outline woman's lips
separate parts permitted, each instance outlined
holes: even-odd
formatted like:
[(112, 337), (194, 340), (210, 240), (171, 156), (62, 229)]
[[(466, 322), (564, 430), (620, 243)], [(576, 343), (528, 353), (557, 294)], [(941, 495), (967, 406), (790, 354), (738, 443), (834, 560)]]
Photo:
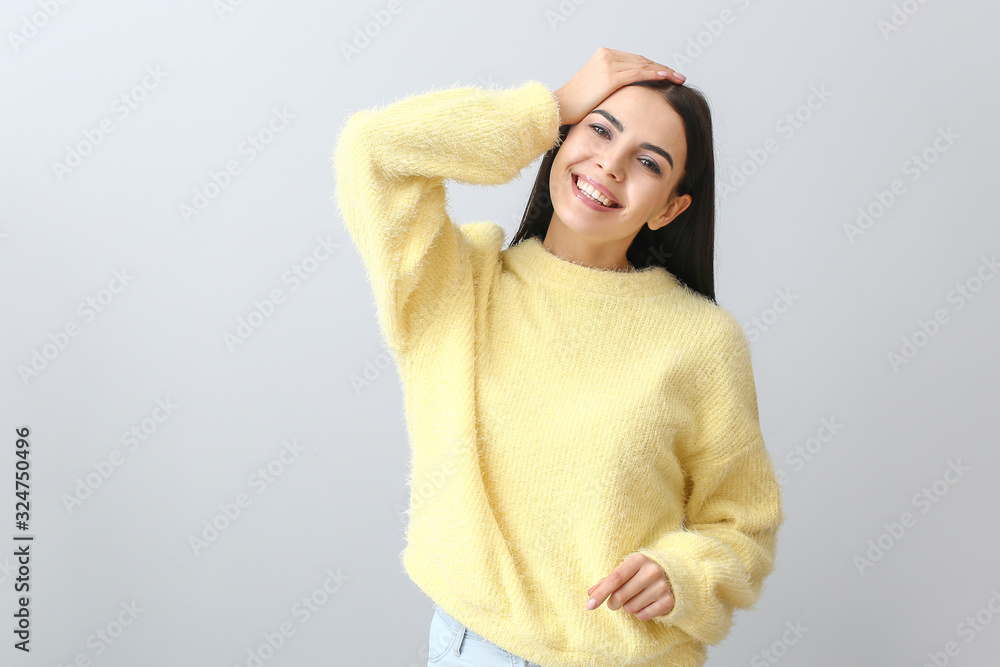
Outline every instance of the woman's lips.
[(620, 204), (617, 200), (606, 187), (590, 177), (582, 174), (574, 174), (574, 180), (580, 179), (610, 201), (613, 207), (620, 207)]
[[(593, 210), (604, 211), (613, 211), (622, 207), (620, 205), (608, 207), (591, 198), (577, 187), (576, 182), (578, 176), (575, 174), (571, 174), (570, 185), (577, 199)], [(587, 182), (585, 178), (583, 182)]]

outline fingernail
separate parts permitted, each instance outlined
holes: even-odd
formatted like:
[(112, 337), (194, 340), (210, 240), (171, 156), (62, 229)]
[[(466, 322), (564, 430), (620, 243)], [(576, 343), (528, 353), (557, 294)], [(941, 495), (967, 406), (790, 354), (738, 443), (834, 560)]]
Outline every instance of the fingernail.
[(665, 71), (658, 71), (658, 75), (663, 76), (669, 76), (669, 72)]
[(597, 600), (592, 598), (588, 601), (587, 606), (588, 610), (592, 610), (596, 608), (597, 604)]

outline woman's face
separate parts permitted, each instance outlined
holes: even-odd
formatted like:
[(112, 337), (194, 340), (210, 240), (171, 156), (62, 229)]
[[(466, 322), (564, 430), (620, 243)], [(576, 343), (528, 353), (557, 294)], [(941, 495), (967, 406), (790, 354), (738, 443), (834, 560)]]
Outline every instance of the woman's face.
[[(553, 162), (549, 184), (554, 213), (550, 226), (561, 225), (595, 243), (622, 241), (626, 247), (646, 222), (656, 230), (678, 216), (691, 202), (690, 194), (670, 199), (682, 176), (686, 158), (686, 142), (682, 119), (657, 91), (641, 86), (621, 87), (602, 102), (584, 119), (570, 129)], [(591, 199), (577, 188), (578, 179), (599, 191), (613, 203), (611, 208)]]

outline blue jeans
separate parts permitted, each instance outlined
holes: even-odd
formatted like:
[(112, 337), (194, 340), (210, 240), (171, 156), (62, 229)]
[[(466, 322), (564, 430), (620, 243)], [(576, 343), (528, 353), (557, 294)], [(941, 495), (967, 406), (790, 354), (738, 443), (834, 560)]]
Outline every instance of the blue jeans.
[(435, 611), (430, 625), (428, 659), (428, 667), (542, 667), (510, 653), (470, 630), (445, 612), (439, 605), (434, 604)]

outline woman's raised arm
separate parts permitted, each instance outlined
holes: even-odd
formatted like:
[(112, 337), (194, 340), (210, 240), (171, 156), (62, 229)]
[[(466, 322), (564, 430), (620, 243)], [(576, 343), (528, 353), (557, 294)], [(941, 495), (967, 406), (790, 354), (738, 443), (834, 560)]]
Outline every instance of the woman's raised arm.
[(343, 218), (365, 264), (375, 296), (380, 326), (392, 351), (403, 352), (416, 341), (439, 308), (460, 305), (470, 308), (473, 294), (472, 239), (448, 217), (445, 178), (464, 183), (492, 185), (504, 184), (556, 143), (559, 126), (559, 104), (550, 89), (535, 80), (516, 87), (502, 90), (455, 86), (406, 97), (386, 107), (359, 111), (350, 116), (342, 127), (334, 157), (337, 202)]

